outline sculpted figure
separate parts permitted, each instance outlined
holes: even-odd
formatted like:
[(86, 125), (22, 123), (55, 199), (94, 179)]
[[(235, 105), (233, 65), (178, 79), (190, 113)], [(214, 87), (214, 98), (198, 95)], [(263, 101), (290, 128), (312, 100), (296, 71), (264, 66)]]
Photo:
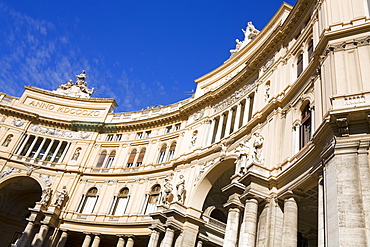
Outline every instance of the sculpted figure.
[(236, 162), (235, 174), (240, 174), (242, 170), (242, 168), (245, 168), (246, 166), (247, 159), (249, 151), (249, 148), (244, 144), (246, 143), (241, 142), (237, 148), (235, 149), (235, 153), (239, 154), (238, 155), (238, 160), (237, 158)]
[(164, 204), (168, 204), (169, 202), (169, 198), (171, 193), (173, 189), (173, 187), (168, 178), (165, 178), (164, 189), (164, 193), (162, 199), (162, 203)]
[(73, 154), (72, 160), (73, 160), (77, 161), (80, 154), (80, 150), (82, 149), (78, 148), (74, 151), (76, 152)]
[(259, 164), (262, 163), (262, 159), (261, 156), (262, 148), (264, 140), (264, 139), (260, 133), (259, 132), (255, 132), (254, 134), (255, 138), (253, 145), (254, 150), (253, 155), (253, 160), (257, 163)]
[(182, 175), (180, 175), (180, 179), (176, 185), (177, 193), (177, 201), (181, 203), (183, 203), (185, 190), (185, 183), (184, 176)]
[(194, 131), (191, 139), (191, 145), (194, 146), (195, 146), (197, 138), (197, 131)]
[(56, 200), (53, 205), (56, 206), (61, 207), (66, 199), (67, 195), (67, 191), (65, 185), (62, 190), (63, 191), (57, 191)]
[(40, 203), (44, 205), (45, 206), (47, 206), (51, 198), (52, 191), (50, 187), (49, 186), (45, 188), (42, 192)]
[(243, 32), (245, 37), (244, 40), (245, 42), (249, 42), (258, 35), (259, 31), (256, 29), (252, 23), (253, 22), (248, 22), (247, 25), (246, 30), (242, 29)]
[(10, 143), (12, 140), (13, 134), (12, 136), (11, 134), (7, 136), (2, 145), (2, 146), (7, 147), (8, 147)]

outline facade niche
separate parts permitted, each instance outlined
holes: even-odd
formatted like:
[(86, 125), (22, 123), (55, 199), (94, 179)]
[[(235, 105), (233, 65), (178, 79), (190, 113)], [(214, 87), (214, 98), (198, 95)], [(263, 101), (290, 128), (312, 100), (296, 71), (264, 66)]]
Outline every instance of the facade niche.
[(301, 117), (300, 134), (300, 149), (304, 147), (309, 141), (311, 137), (312, 128), (311, 125), (311, 112), (309, 103), (307, 103), (305, 107), (303, 109), (301, 113)]

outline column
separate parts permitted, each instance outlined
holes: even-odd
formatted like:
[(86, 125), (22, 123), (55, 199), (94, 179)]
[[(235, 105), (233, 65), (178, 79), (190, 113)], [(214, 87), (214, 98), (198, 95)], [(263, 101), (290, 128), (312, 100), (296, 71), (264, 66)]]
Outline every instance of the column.
[(250, 98), (248, 95), (246, 98), (244, 110), (244, 114), (243, 119), (242, 126), (247, 124), (249, 120), (250, 103)]
[(197, 246), (198, 247), (202, 247), (203, 245), (203, 241), (199, 240), (198, 239)]
[(258, 201), (256, 199), (252, 198), (246, 200), (244, 211), (243, 221), (241, 225), (239, 241), (239, 247), (253, 247), (255, 246), (255, 242), (257, 226)]
[(53, 162), (62, 144), (62, 140), (61, 142), (60, 140), (56, 148), (52, 157), (50, 161)]
[(42, 159), (40, 160), (43, 161), (46, 159), (49, 152), (54, 142), (54, 138), (53, 140), (52, 138), (47, 149), (46, 150), (44, 155)]
[(41, 247), (44, 241), (49, 229), (49, 226), (44, 224), (40, 226), (40, 229), (38, 234), (37, 237), (36, 241), (33, 247)]
[(159, 231), (155, 230), (152, 230), (152, 231), (148, 245), (148, 247), (157, 247), (158, 243), (158, 242), (160, 235)]
[(215, 119), (211, 119), (213, 120), (210, 120), (210, 128), (209, 128), (207, 144), (206, 146), (210, 145), (211, 143), (212, 145), (212, 140), (214, 132)]
[(95, 236), (91, 247), (99, 247), (100, 242), (100, 238), (99, 234), (96, 234)]
[(37, 158), (46, 140), (46, 138), (43, 138), (43, 139), (39, 147), (33, 157), (33, 158)]
[(116, 247), (124, 247), (125, 243), (124, 237), (122, 236), (117, 236), (119, 237), (118, 240)]
[(65, 148), (60, 158), (57, 163), (60, 164), (58, 163), (62, 163), (63, 159), (65, 158), (66, 154), (67, 153), (69, 148), (71, 144), (71, 142), (68, 142), (68, 143)]
[(169, 227), (167, 227), (166, 230), (165, 235), (162, 242), (161, 247), (171, 247), (173, 243), (174, 233), (175, 233), (174, 229), (172, 229)]
[(36, 135), (33, 141), (26, 154), (25, 155), (27, 158), (29, 156), (33, 148), (37, 141), (38, 137)]
[(59, 240), (56, 246), (57, 247), (64, 247), (65, 244), (67, 240), (68, 235), (67, 231), (63, 231)]
[(30, 238), (34, 224), (34, 223), (30, 221), (27, 225), (24, 231), (23, 232), (21, 237), (17, 243), (17, 247), (25, 247), (26, 245), (26, 244)]
[(134, 246), (134, 242), (133, 237), (129, 237), (127, 240), (127, 242), (126, 247), (133, 247)]
[(230, 135), (231, 123), (233, 113), (233, 109), (230, 109), (228, 112), (227, 122), (226, 124), (225, 133), (225, 137), (229, 135)]
[(220, 116), (219, 123), (217, 129), (216, 137), (215, 138), (215, 142), (218, 142), (221, 138), (223, 123), (224, 119), (224, 115), (223, 112)]
[(325, 239), (324, 220), (324, 187), (323, 178), (324, 177), (320, 176), (318, 182), (318, 245), (316, 246), (320, 247), (324, 247), (325, 245)]
[(234, 132), (238, 130), (239, 128), (240, 119), (241, 111), (241, 103), (238, 103), (237, 106), (235, 117), (234, 128)]
[(18, 150), (16, 154), (19, 155), (22, 151), (24, 148), (30, 137), (30, 135), (26, 134), (27, 135), (23, 142)]
[(298, 217), (298, 209), (296, 201), (293, 197), (290, 197), (284, 200), (284, 210), (283, 225), (282, 242), (282, 246), (287, 247), (296, 247), (297, 245), (297, 239)]
[(90, 245), (91, 240), (91, 236), (90, 233), (85, 233), (85, 238), (83, 242), (82, 247), (89, 247)]
[(239, 221), (240, 213), (240, 209), (235, 207), (236, 208), (230, 208), (228, 212), (227, 223), (225, 232), (224, 241), (223, 247), (236, 247), (238, 235)]

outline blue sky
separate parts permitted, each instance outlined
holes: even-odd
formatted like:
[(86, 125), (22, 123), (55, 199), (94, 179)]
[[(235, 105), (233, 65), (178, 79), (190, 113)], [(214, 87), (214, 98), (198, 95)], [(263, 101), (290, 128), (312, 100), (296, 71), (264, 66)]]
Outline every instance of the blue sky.
[[(15, 96), (21, 96), (26, 84), (49, 90), (54, 90), (86, 69), (88, 86), (97, 88), (93, 97), (115, 98), (119, 106), (114, 111), (119, 112), (140, 110), (148, 106), (161, 104), (166, 105), (188, 98), (196, 86), (194, 80), (220, 66), (230, 55), (229, 50), (235, 48), (235, 39), (243, 39), (242, 29), (248, 21), (252, 21), (256, 28), (261, 30), (276, 12), (282, 3), (277, 0), (246, 0), (242, 1), (200, 0), (141, 0), (129, 1), (125, 0), (55, 1), (40, 0), (28, 1), (0, 0), (0, 91)], [(292, 6), (296, 0), (288, 0)]]

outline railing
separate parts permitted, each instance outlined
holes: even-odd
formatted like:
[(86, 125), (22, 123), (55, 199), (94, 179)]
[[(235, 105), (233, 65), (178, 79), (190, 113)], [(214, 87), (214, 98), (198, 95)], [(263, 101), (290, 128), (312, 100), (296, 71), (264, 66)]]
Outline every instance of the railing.
[(224, 231), (226, 228), (226, 224), (220, 221), (215, 219), (208, 216), (203, 215), (202, 217), (206, 222), (206, 224), (208, 224), (217, 228), (220, 230)]

